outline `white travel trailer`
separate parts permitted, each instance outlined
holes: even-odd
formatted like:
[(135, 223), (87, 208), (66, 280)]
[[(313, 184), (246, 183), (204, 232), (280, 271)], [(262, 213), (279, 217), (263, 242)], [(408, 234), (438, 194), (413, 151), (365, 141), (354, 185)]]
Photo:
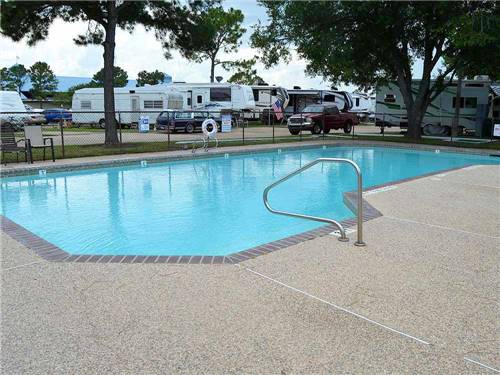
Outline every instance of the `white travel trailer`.
[(183, 109), (189, 110), (200, 109), (217, 112), (224, 111), (247, 112), (255, 110), (255, 103), (252, 90), (250, 86), (237, 84), (223, 83), (196, 83), (174, 82), (167, 85), (157, 85), (156, 87), (162, 86), (179, 92), (183, 97)]
[(367, 120), (370, 113), (372, 105), (370, 97), (368, 94), (359, 92), (352, 92), (351, 96), (353, 100), (353, 106), (350, 110), (350, 112), (354, 113), (359, 117), (357, 118)]
[[(489, 109), (489, 97), (491, 82), (483, 77), (473, 80), (463, 80), (461, 94), (460, 104), (459, 131), (473, 131), (478, 135), (482, 135), (484, 128), (484, 123), (488, 116)], [(452, 123), (455, 114), (457, 83), (456, 80), (429, 104), (421, 125), (423, 135), (450, 135)], [(390, 85), (377, 87), (376, 100), (376, 125), (388, 127), (398, 126), (406, 129), (408, 125), (406, 108), (400, 90), (396, 84), (388, 84)], [(413, 80), (412, 86), (416, 91), (421, 80)]]
[(287, 91), (285, 88), (278, 86), (258, 85), (251, 86), (256, 107), (254, 112), (245, 114), (245, 118), (254, 120), (259, 119), (263, 122), (273, 121), (273, 122), (277, 120), (275, 115), (271, 105), (279, 99), (283, 110), (288, 106), (289, 100), (289, 96)]
[(23, 125), (32, 123), (32, 117), (27, 113), (22, 113), (27, 111), (24, 105), (18, 92), (14, 91), (0, 91), (0, 125), (10, 125), (17, 129), (21, 129)]
[(300, 113), (307, 105), (312, 104), (324, 103), (325, 104), (334, 104), (342, 111), (349, 111), (353, 106), (353, 100), (350, 94), (344, 91), (328, 90), (316, 90), (312, 89), (306, 90), (293, 88), (293, 90), (288, 90), (289, 99), (289, 103), (285, 111), (286, 116), (288, 117), (295, 113)]
[[(115, 88), (115, 109), (119, 114), (119, 119), (122, 125), (129, 127), (138, 123), (140, 116), (148, 116), (150, 120), (150, 124), (155, 124), (157, 116), (164, 110), (169, 109), (182, 109), (183, 99), (182, 95), (171, 88), (166, 88), (162, 85), (131, 88)], [(104, 93), (103, 88), (85, 88), (75, 91), (72, 99), (73, 123), (78, 125), (83, 124), (98, 125), (104, 128)]]

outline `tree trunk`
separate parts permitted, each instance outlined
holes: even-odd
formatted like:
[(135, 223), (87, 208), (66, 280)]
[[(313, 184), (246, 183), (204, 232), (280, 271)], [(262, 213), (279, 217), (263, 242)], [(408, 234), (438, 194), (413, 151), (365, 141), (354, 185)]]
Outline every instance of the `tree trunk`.
[(215, 79), (214, 75), (215, 67), (215, 58), (212, 58), (211, 61), (211, 67), (210, 82), (213, 83)]
[(119, 143), (116, 125), (113, 76), (115, 42), (115, 38), (117, 18), (117, 13), (115, 1), (108, 1), (106, 5), (108, 14), (106, 28), (106, 36), (103, 44), (104, 48), (104, 93), (105, 125), (105, 145), (115, 145)]
[(421, 139), (421, 124), (426, 108), (422, 108), (422, 104), (414, 103), (412, 107), (407, 109), (408, 127), (407, 134), (407, 138), (414, 140), (418, 140)]
[(421, 122), (423, 117), (423, 113), (425, 113), (425, 108), (421, 108), (424, 102), (419, 94), (415, 99), (412, 90), (412, 76), (407, 77), (401, 72), (398, 76), (398, 85), (405, 104), (407, 115), (407, 126), (408, 126), (406, 135), (409, 139), (416, 140), (421, 139)]
[(451, 133), (452, 137), (457, 137), (458, 135), (459, 126), (460, 108), (461, 99), (462, 81), (462, 76), (459, 76), (458, 78), (455, 105), (454, 117), (452, 122)]

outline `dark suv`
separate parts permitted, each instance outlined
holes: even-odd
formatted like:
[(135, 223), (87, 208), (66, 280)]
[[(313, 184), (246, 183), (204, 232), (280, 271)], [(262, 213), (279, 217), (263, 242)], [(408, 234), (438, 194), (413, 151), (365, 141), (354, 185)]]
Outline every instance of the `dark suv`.
[(313, 104), (305, 107), (301, 113), (295, 114), (289, 118), (287, 123), (289, 131), (293, 135), (299, 134), (301, 130), (306, 130), (311, 131), (312, 134), (319, 134), (323, 131), (326, 135), (332, 129), (338, 130), (343, 129), (345, 133), (350, 133), (353, 125), (357, 125), (359, 121), (358, 117), (351, 113), (344, 111), (340, 112), (337, 106), (332, 104)]
[(160, 113), (156, 121), (156, 130), (165, 130), (174, 133), (178, 131), (182, 131), (187, 133), (191, 133), (202, 130), (202, 122), (208, 118), (214, 118), (218, 125), (218, 129), (220, 130), (220, 120), (212, 116), (214, 115), (208, 112), (190, 111), (165, 111)]

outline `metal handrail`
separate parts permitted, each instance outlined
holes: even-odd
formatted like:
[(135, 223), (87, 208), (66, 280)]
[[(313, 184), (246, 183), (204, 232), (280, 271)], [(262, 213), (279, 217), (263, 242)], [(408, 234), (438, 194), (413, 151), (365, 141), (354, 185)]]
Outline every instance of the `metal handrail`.
[(347, 242), (349, 240), (345, 234), (345, 230), (341, 223), (333, 219), (312, 216), (294, 213), (273, 209), (270, 205), (268, 199), (268, 194), (271, 189), (294, 176), (315, 165), (322, 162), (330, 162), (347, 163), (353, 167), (357, 175), (357, 240), (353, 245), (360, 246), (365, 246), (366, 244), (363, 240), (362, 225), (363, 221), (362, 208), (362, 175), (359, 166), (351, 160), (342, 158), (319, 158), (292, 172), (268, 186), (265, 189), (263, 193), (263, 199), (265, 207), (271, 212), (277, 214), (287, 216), (300, 218), (333, 224), (339, 228), (340, 234), (339, 241)]

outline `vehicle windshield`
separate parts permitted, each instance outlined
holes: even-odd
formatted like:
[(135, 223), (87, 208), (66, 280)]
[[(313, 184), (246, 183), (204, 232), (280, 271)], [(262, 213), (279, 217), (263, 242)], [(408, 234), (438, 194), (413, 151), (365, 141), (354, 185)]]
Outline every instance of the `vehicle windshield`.
[(324, 106), (320, 105), (309, 105), (305, 107), (302, 112), (311, 113), (322, 113), (324, 108)]

